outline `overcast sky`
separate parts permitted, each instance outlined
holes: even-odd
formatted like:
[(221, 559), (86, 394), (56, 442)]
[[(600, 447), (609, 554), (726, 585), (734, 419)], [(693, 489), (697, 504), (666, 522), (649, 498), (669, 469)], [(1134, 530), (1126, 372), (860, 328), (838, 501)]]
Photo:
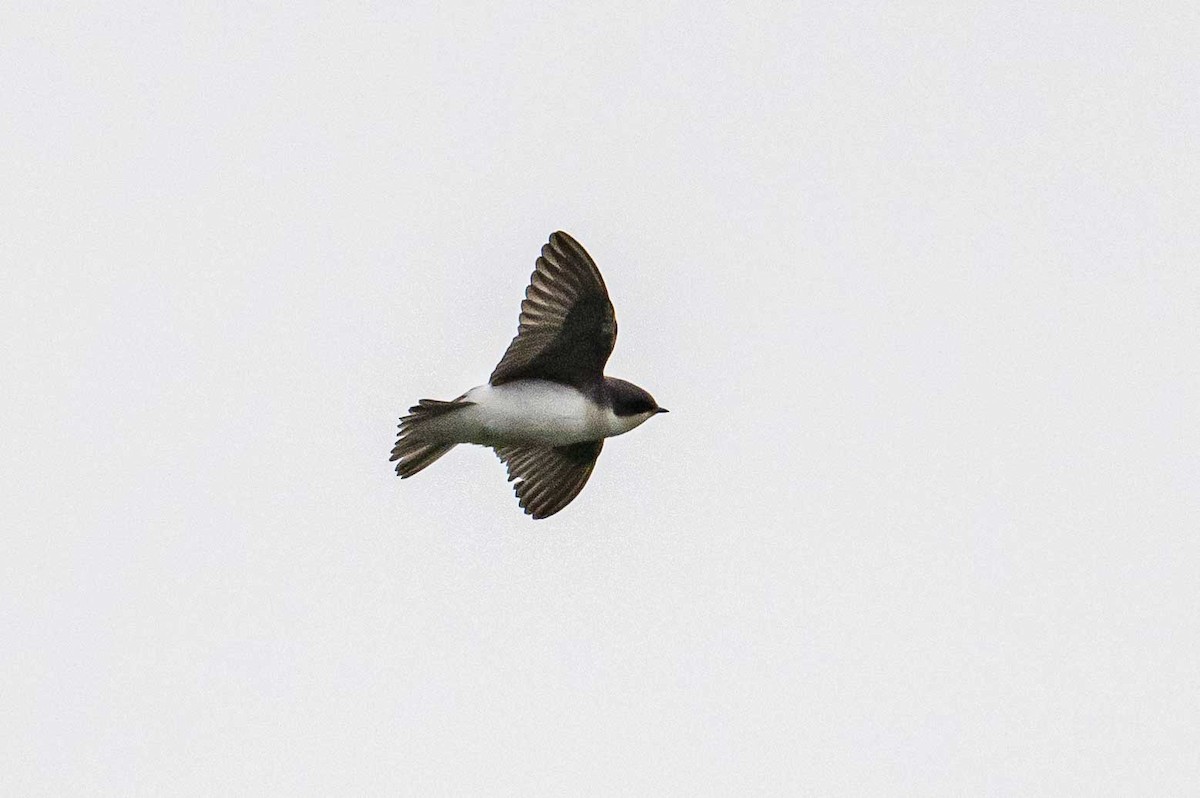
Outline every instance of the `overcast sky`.
[[(110, 5), (105, 11), (6, 3), (0, 11), (0, 374), (0, 648), (0, 785), (7, 794), (1183, 795), (1200, 791), (1200, 178), (1196, 4), (1052, 3), (599, 4), (409, 3)], [(450, 398), (485, 380), (516, 330), (519, 303), (540, 247), (556, 228), (573, 234), (601, 266), (621, 327), (608, 373), (645, 386), (671, 413), (607, 444), (587, 489), (558, 516), (536, 523), (522, 513), (492, 452), (466, 446), (402, 483), (387, 462), (398, 416), (419, 397)]]

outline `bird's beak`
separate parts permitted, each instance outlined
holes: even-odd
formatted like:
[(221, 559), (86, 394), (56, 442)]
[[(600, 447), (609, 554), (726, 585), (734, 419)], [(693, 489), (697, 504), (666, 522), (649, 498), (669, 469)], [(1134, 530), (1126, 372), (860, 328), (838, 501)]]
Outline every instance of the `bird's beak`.
[(655, 413), (668, 413), (669, 411), (668, 409), (660, 407), (656, 408)]

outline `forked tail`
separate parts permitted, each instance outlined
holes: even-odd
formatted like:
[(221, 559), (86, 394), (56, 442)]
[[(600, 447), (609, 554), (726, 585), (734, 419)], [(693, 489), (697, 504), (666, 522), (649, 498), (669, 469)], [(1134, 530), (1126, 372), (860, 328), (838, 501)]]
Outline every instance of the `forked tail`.
[(460, 399), (449, 401), (423, 399), (409, 410), (409, 414), (400, 419), (398, 440), (391, 453), (390, 461), (397, 461), (396, 472), (401, 478), (407, 478), (424, 469), (451, 450), (457, 442), (446, 442), (438, 433), (436, 421), (449, 413), (475, 403)]

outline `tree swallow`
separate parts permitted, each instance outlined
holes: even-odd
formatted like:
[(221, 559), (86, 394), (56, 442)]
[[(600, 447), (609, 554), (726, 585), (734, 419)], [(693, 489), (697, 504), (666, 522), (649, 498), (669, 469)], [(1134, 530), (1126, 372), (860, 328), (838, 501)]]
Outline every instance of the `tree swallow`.
[(604, 439), (628, 432), (658, 413), (666, 413), (648, 392), (628, 382), (602, 374), (618, 333), (615, 313), (599, 270), (584, 248), (564, 232), (555, 232), (543, 247), (521, 306), (518, 332), (486, 384), (472, 389), (452, 401), (422, 399), (400, 419), (399, 436), (390, 458), (401, 478), (411, 477), (463, 442), (491, 447), (505, 465), (521, 507), (536, 520), (557, 513), (579, 494), (592, 473)]

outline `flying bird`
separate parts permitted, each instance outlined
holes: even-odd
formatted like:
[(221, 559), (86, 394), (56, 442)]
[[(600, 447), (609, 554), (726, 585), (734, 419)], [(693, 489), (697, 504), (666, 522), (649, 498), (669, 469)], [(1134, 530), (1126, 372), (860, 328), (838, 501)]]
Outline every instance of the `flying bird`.
[(655, 415), (666, 412), (647, 391), (631, 383), (603, 375), (617, 335), (616, 316), (598, 267), (582, 246), (564, 232), (554, 232), (543, 247), (521, 306), (518, 332), (486, 384), (473, 388), (452, 401), (422, 399), (400, 419), (399, 436), (390, 457), (400, 478), (412, 477), (461, 443), (490, 446), (505, 465), (521, 507), (536, 520), (558, 513), (578, 495), (591, 475), (605, 439), (628, 432)]

